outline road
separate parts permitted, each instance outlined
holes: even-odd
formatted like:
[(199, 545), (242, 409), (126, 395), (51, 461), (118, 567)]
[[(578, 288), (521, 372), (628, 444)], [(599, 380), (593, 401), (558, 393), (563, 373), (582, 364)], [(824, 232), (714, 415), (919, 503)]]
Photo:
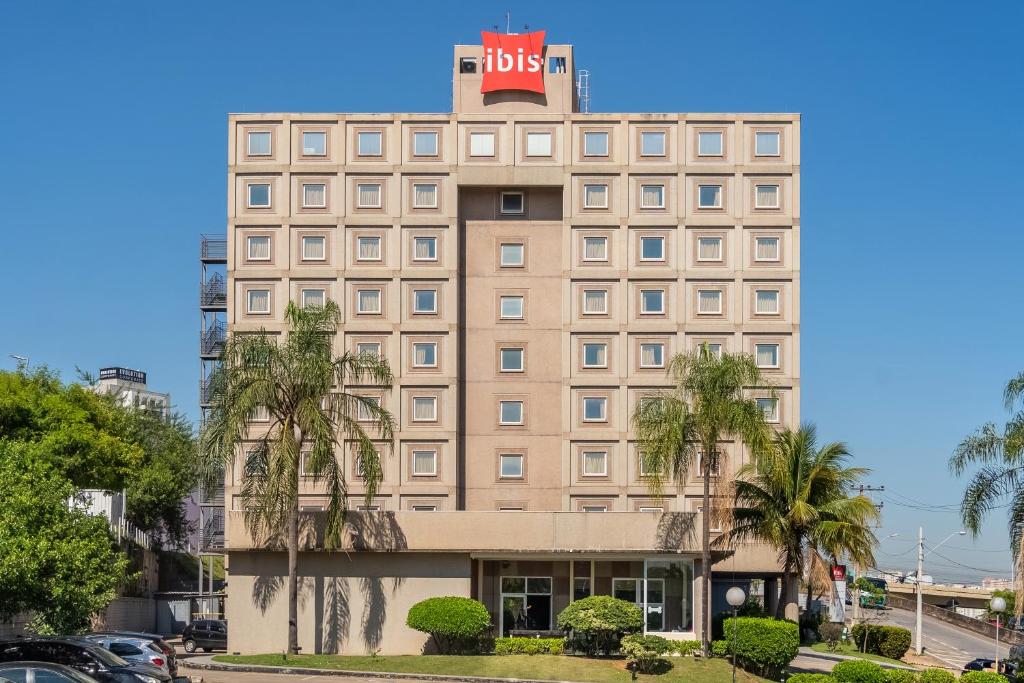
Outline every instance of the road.
[[(978, 657), (994, 658), (996, 649), (994, 640), (969, 631), (952, 626), (927, 615), (923, 615), (923, 644), (925, 652), (959, 669), (967, 662)], [(885, 610), (885, 615), (879, 623), (904, 627), (915, 633), (916, 626), (915, 621), (916, 617), (915, 612), (894, 608)], [(1004, 643), (1000, 643), (999, 653), (1000, 659), (1006, 656), (1009, 647)], [(916, 640), (912, 639), (911, 651)]]

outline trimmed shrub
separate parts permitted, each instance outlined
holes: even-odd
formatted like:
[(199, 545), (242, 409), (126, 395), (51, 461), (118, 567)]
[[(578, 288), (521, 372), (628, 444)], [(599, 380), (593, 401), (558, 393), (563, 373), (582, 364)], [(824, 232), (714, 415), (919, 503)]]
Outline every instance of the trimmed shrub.
[(828, 622), (824, 622), (819, 627), (819, 634), (823, 642), (828, 646), (829, 650), (833, 652), (837, 649), (843, 633), (843, 624)]
[(712, 630), (711, 637), (713, 640), (723, 638), (724, 631), (723, 626), (725, 619), (737, 617), (770, 617), (771, 615), (766, 614), (762, 606), (758, 600), (752, 596), (748, 596), (747, 600), (737, 610), (731, 610), (720, 612), (712, 617)]
[(619, 648), (621, 638), (625, 635), (640, 631), (643, 626), (643, 618), (641, 610), (635, 604), (609, 596), (591, 596), (571, 603), (557, 616), (558, 628), (570, 635), (573, 648), (591, 655), (601, 652), (607, 655)]
[(831, 673), (837, 683), (886, 683), (886, 676), (885, 669), (876, 663), (864, 660), (845, 660), (836, 664)]
[(892, 659), (899, 660), (905, 655), (911, 644), (911, 632), (905, 628), (893, 626), (887, 626), (883, 628), (881, 639), (879, 643), (879, 654)]
[(797, 673), (788, 678), (786, 683), (835, 683), (835, 679), (831, 675), (822, 673)]
[(885, 679), (886, 683), (917, 683), (918, 679), (915, 671), (904, 669), (886, 669), (885, 672), (886, 677)]
[(625, 656), (630, 667), (638, 673), (651, 674), (663, 669), (667, 663), (662, 657), (672, 649), (671, 643), (661, 636), (651, 635), (630, 634), (621, 639), (621, 651)]
[(944, 669), (932, 668), (919, 672), (918, 677), (919, 683), (956, 683), (956, 678), (954, 674)]
[(779, 675), (796, 656), (800, 645), (800, 636), (799, 627), (794, 622), (754, 617), (727, 618), (724, 623), (725, 640), (735, 651), (738, 665), (751, 672), (770, 679), (778, 679)]
[(693, 656), (702, 651), (701, 642), (698, 640), (683, 640), (679, 641), (670, 641), (675, 651), (682, 656)]
[(472, 652), (479, 650), (480, 638), (491, 626), (489, 613), (483, 604), (471, 598), (452, 596), (427, 598), (413, 605), (408, 612), (406, 624), (410, 628), (429, 634), (433, 639), (440, 653), (446, 654)]
[(962, 683), (1007, 683), (1008, 679), (1002, 675), (992, 671), (970, 671), (962, 674), (959, 680)]
[(530, 655), (545, 654), (560, 655), (564, 653), (565, 642), (564, 638), (541, 638), (519, 637), (504, 637), (494, 639), (494, 645), (493, 650), (495, 655)]
[(728, 657), (730, 653), (729, 645), (728, 641), (722, 640), (716, 640), (711, 642), (711, 655), (714, 657)]

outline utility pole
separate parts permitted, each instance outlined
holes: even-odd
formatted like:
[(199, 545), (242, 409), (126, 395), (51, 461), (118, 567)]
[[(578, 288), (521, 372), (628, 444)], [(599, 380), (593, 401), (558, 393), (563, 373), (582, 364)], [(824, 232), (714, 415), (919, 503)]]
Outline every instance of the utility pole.
[[(853, 618), (855, 624), (860, 620), (860, 596), (858, 590), (858, 594), (854, 596), (851, 601), (853, 606)], [(881, 486), (859, 485), (859, 495), (865, 495), (874, 492), (884, 492), (885, 486)], [(855, 567), (855, 577), (860, 578), (862, 570), (858, 563)], [(880, 512), (885, 503), (874, 503), (875, 506)]]
[(923, 591), (922, 581), (923, 573), (924, 549), (924, 542), (923, 527), (919, 527), (918, 557), (916, 581), (916, 620), (915, 651), (918, 656), (922, 655), (923, 651), (922, 637)]

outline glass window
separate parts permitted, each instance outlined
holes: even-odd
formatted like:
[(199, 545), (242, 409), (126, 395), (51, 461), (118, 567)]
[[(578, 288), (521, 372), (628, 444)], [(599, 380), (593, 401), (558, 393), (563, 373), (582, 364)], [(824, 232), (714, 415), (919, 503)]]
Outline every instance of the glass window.
[(303, 260), (325, 260), (325, 247), (326, 239), (322, 236), (302, 236), (302, 256)]
[(525, 251), (525, 245), (521, 243), (506, 243), (500, 245), (500, 265), (503, 267), (520, 267), (524, 265)]
[(584, 208), (608, 208), (608, 186), (604, 184), (584, 184)]
[(706, 351), (707, 355), (720, 359), (722, 355), (722, 351), (723, 347), (721, 343), (702, 342), (699, 348)]
[(499, 418), (501, 424), (523, 424), (523, 401), (499, 401)]
[(320, 307), (321, 309), (325, 304), (326, 294), (324, 289), (304, 288), (300, 290), (300, 300), (302, 308)]
[(582, 505), (582, 512), (595, 513), (603, 513), (608, 511), (607, 505), (596, 505), (593, 504), (589, 505)]
[(437, 184), (429, 183), (431, 184), (413, 184), (413, 208), (437, 208), (438, 204), (437, 197)]
[(436, 467), (436, 451), (432, 450), (414, 450), (412, 454), (412, 474), (415, 476), (435, 476), (437, 472)]
[(250, 183), (247, 187), (247, 206), (250, 208), (269, 208), (271, 205), (271, 185), (268, 183)]
[(419, 131), (413, 133), (413, 144), (414, 148), (413, 152), (415, 156), (437, 156), (438, 152), (438, 136), (437, 132), (429, 131)]
[(607, 290), (584, 290), (584, 308), (583, 312), (586, 314), (607, 314)]
[(437, 313), (437, 292), (433, 289), (423, 289), (421, 290), (413, 290), (414, 308), (414, 313)]
[(320, 131), (306, 131), (302, 133), (302, 147), (304, 156), (326, 156), (326, 143), (327, 133)]
[(266, 314), (270, 313), (270, 290), (266, 289), (249, 289), (247, 292), (247, 312), (251, 314)]
[(247, 239), (247, 254), (249, 260), (254, 260), (269, 261), (271, 257), (270, 246), (271, 248), (271, 238), (268, 236), (249, 236)]
[(607, 465), (608, 455), (606, 451), (585, 451), (582, 453), (583, 467), (583, 476), (607, 476)]
[(756, 290), (755, 294), (756, 306), (756, 314), (777, 314), (779, 311), (779, 290)]
[(363, 314), (379, 314), (381, 311), (381, 290), (377, 289), (361, 289), (357, 291), (357, 312)]
[(755, 132), (755, 156), (778, 156), (780, 153), (780, 134), (777, 132), (764, 132)]
[(359, 421), (370, 421), (374, 419), (374, 412), (372, 408), (380, 406), (380, 398), (371, 396), (362, 396), (356, 405), (356, 419)]
[(522, 454), (499, 454), (499, 472), (501, 478), (522, 478), (524, 474), (524, 458)]
[(413, 421), (436, 421), (437, 417), (437, 397), (413, 397)]
[(359, 236), (357, 239), (357, 260), (362, 261), (380, 261), (382, 257), (381, 248), (381, 236)]
[(659, 368), (664, 366), (664, 343), (642, 343), (640, 346), (640, 366), (643, 368)]
[(658, 290), (641, 290), (641, 313), (648, 314), (660, 314), (664, 313), (664, 290), (656, 289)]
[(755, 356), (758, 367), (765, 368), (779, 368), (779, 344), (755, 344)]
[(646, 261), (659, 261), (664, 260), (665, 256), (664, 249), (665, 238), (658, 236), (642, 236), (640, 239), (640, 259)]
[(247, 136), (248, 156), (270, 156), (272, 153), (272, 133), (265, 131), (250, 131)]
[(661, 131), (641, 131), (641, 156), (665, 156), (665, 133)]
[(778, 261), (780, 257), (780, 241), (778, 237), (757, 237), (755, 240), (755, 261)]
[(778, 398), (757, 398), (756, 400), (757, 404), (762, 410), (764, 417), (767, 422), (774, 423), (779, 421)]
[(302, 204), (303, 208), (326, 208), (326, 185), (322, 183), (304, 183), (302, 186)]
[(500, 212), (503, 214), (524, 214), (524, 195), (520, 192), (501, 192)]
[(527, 132), (526, 136), (527, 144), (527, 149), (526, 153), (528, 157), (537, 156), (548, 157), (552, 155), (552, 134), (549, 132)]
[(583, 420), (589, 422), (601, 422), (606, 421), (607, 398), (603, 397), (585, 397), (583, 400)]
[(437, 238), (432, 236), (418, 236), (414, 238), (414, 244), (413, 261), (437, 261)]
[(382, 132), (378, 131), (362, 131), (357, 134), (358, 142), (357, 144), (359, 156), (382, 156)]
[(602, 131), (589, 131), (584, 133), (584, 156), (608, 156), (609, 136), (608, 132)]
[(698, 314), (722, 314), (722, 290), (698, 290)]
[(698, 208), (722, 208), (722, 185), (698, 185)]
[(772, 184), (772, 185), (756, 185), (755, 204), (755, 208), (779, 208), (779, 185)]
[(427, 511), (432, 512), (437, 511), (437, 505), (412, 505), (411, 508), (414, 511), (422, 511), (420, 512)]
[(500, 296), (500, 318), (505, 319), (522, 319), (524, 316), (524, 296)]
[(381, 354), (381, 344), (378, 342), (361, 342), (356, 344), (356, 354), (362, 356), (367, 356), (376, 358), (380, 358)]
[(495, 153), (495, 135), (491, 132), (474, 132), (470, 134), (470, 156), (489, 157), (493, 157)]
[(698, 240), (698, 261), (722, 261), (722, 237), (700, 237)]
[(381, 185), (378, 183), (367, 183), (365, 184), (357, 184), (357, 208), (381, 208)]
[(522, 372), (524, 368), (524, 349), (520, 348), (502, 348), (500, 351), (500, 372)]
[(583, 238), (584, 242), (584, 248), (583, 261), (607, 261), (607, 238), (602, 236), (587, 236)]
[(664, 185), (645, 184), (641, 186), (641, 208), (665, 208), (665, 190)]
[(436, 367), (437, 363), (437, 344), (434, 342), (417, 342), (413, 344), (413, 367)]
[(583, 366), (589, 368), (602, 368), (607, 366), (607, 343), (588, 342), (583, 344)]
[(698, 133), (698, 156), (721, 156), (723, 153), (723, 133), (716, 131), (706, 131)]

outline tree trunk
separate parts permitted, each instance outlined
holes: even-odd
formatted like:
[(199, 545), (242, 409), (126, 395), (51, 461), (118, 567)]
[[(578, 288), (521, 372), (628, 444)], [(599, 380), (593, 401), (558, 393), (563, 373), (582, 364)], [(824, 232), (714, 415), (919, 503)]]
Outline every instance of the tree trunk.
[(297, 570), (298, 548), (298, 517), (297, 510), (293, 509), (289, 512), (288, 529), (288, 650), (289, 654), (298, 654), (297, 617)]
[(788, 553), (783, 568), (782, 579), (776, 611), (776, 619), (784, 619), (786, 604), (788, 597), (789, 584), (792, 571)]
[[(710, 516), (711, 512), (710, 493), (711, 457), (704, 457), (702, 462), (703, 488), (702, 541), (701, 550), (702, 573), (701, 584), (702, 589), (701, 612), (701, 635), (702, 645), (705, 655), (710, 656), (710, 625), (711, 575), (710, 528)], [(705, 454), (712, 451), (705, 448)]]

